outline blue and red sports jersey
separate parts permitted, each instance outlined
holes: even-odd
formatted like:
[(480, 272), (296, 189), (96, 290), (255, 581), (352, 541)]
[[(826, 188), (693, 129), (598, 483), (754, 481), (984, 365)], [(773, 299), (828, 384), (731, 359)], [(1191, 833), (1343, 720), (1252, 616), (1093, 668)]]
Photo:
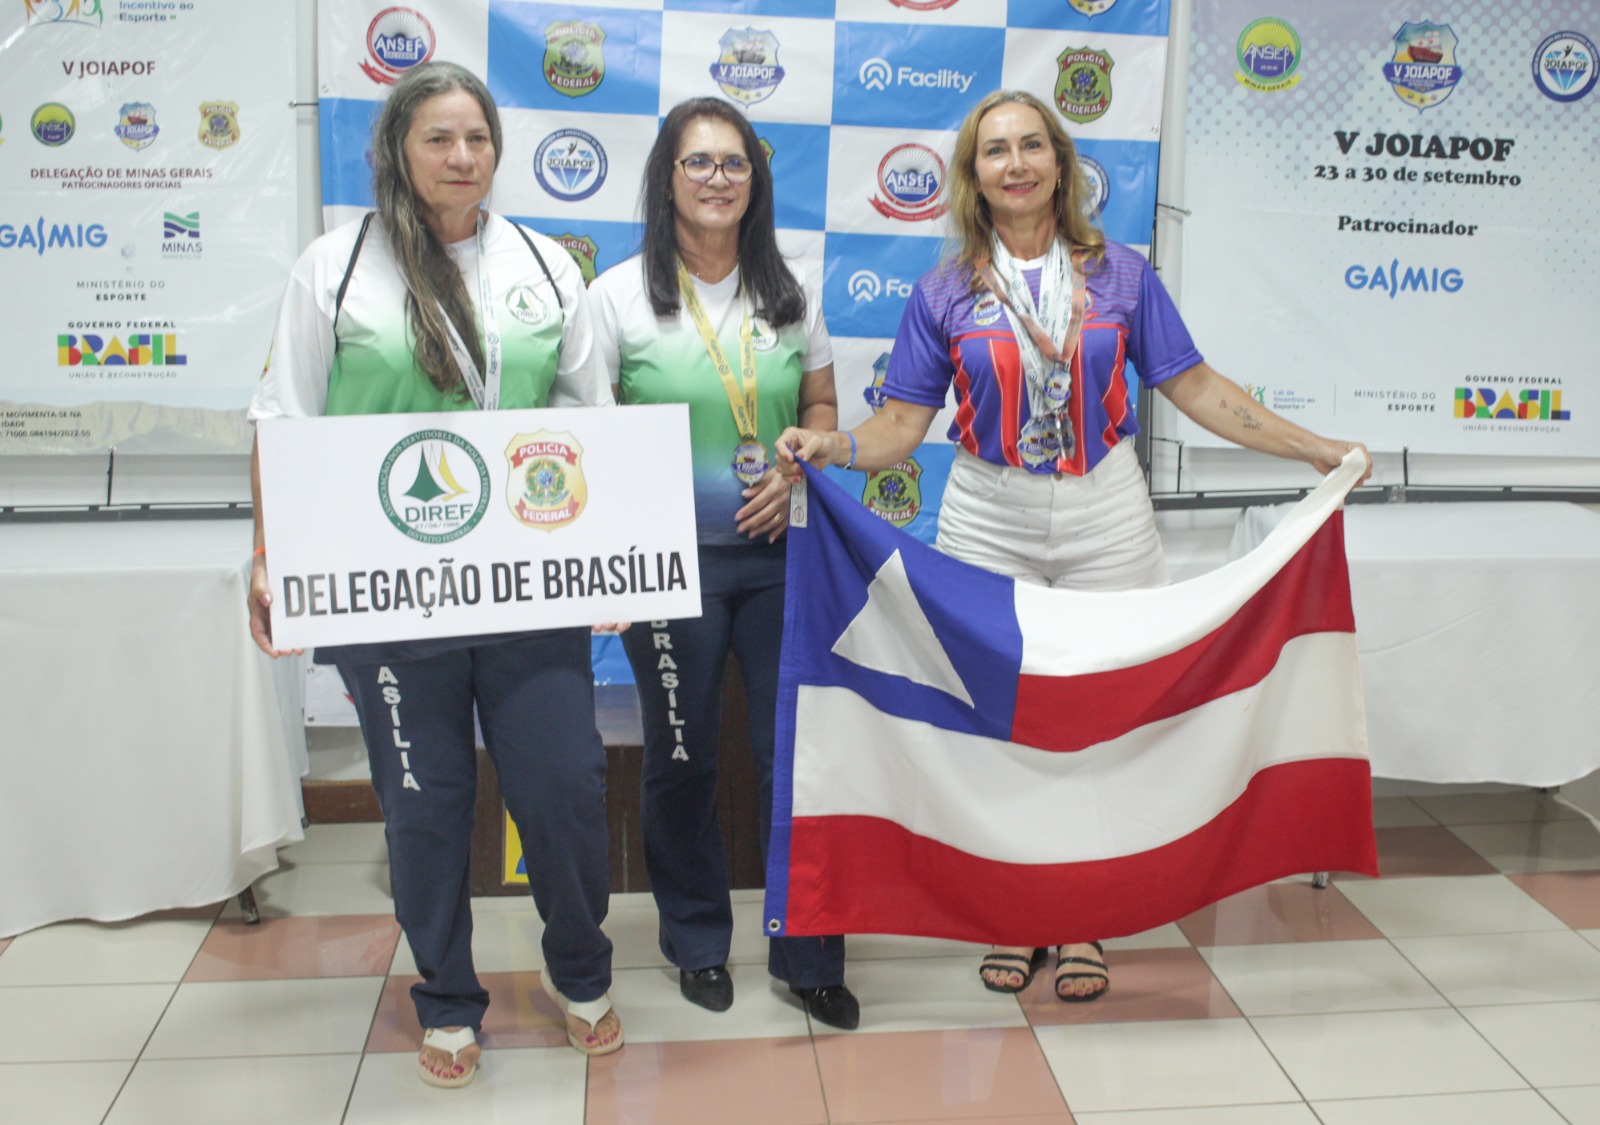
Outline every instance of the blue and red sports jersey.
[[(973, 290), (969, 270), (943, 264), (921, 277), (910, 297), (895, 340), (882, 390), (886, 396), (940, 408), (954, 383), (958, 407), (948, 437), (970, 453), (997, 464), (1027, 468), (1017, 450), (1019, 432), (1031, 415), (1020, 351), (1002, 306), (986, 289)], [(1073, 359), (1070, 415), (1077, 441), (1072, 455), (1029, 471), (1086, 474), (1122, 439), (1139, 431), (1127, 395), (1130, 371), (1147, 386), (1154, 386), (1190, 368), (1202, 359), (1170, 298), (1145, 258), (1125, 246), (1108, 240), (1102, 265), (1087, 277), (1089, 299), (1080, 345)]]

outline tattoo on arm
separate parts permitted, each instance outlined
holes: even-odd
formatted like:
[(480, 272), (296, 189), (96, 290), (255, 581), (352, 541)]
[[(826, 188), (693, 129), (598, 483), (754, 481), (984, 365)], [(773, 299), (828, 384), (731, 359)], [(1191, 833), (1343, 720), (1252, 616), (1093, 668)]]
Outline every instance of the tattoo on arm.
[(1264, 423), (1254, 415), (1252, 411), (1246, 406), (1242, 405), (1234, 408), (1232, 412), (1246, 430), (1259, 430), (1263, 428)]

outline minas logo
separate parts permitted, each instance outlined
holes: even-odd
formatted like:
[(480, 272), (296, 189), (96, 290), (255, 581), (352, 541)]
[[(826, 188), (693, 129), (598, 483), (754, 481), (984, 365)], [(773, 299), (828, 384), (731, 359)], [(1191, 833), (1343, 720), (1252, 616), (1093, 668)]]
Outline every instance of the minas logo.
[(968, 73), (949, 68), (927, 71), (921, 71), (909, 66), (902, 65), (897, 68), (881, 57), (874, 57), (863, 63), (858, 72), (858, 80), (867, 90), (881, 91), (893, 86), (905, 86), (924, 89), (950, 89), (965, 93), (969, 90), (976, 75), (976, 71)]

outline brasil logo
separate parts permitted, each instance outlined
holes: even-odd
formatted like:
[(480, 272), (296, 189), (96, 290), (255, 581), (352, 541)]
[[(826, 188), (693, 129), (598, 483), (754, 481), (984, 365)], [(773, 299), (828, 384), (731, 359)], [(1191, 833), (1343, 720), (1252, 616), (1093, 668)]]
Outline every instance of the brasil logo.
[(908, 459), (889, 468), (868, 474), (862, 497), (863, 506), (901, 530), (916, 518), (923, 507), (919, 480), (923, 470), (914, 459)]
[(490, 483), (487, 467), (476, 448), (459, 436), (446, 430), (432, 429), (412, 433), (394, 446), (382, 461), (378, 479), (378, 494), (385, 514), (398, 531), (419, 542), (434, 544), (451, 542), (469, 533), (480, 521), (488, 508)]
[(1596, 47), (1593, 41), (1578, 32), (1562, 31), (1549, 36), (1540, 44), (1533, 57), (1533, 79), (1542, 93), (1557, 102), (1572, 102), (1583, 98), (1594, 89), (1598, 77)]
[(1115, 62), (1108, 53), (1085, 48), (1067, 48), (1058, 57), (1059, 72), (1055, 88), (1055, 102), (1063, 117), (1082, 125), (1101, 117), (1110, 106), (1112, 95), (1110, 72)]
[(1463, 76), (1463, 69), (1456, 64), (1457, 37), (1449, 26), (1423, 21), (1404, 23), (1394, 37), (1395, 52), (1392, 60), (1383, 65), (1384, 76), (1398, 97), (1419, 110), (1433, 108), (1447, 99)]
[(1234, 77), (1240, 84), (1250, 89), (1263, 92), (1275, 92), (1292, 88), (1301, 80), (1296, 73), (1302, 57), (1302, 45), (1297, 33), (1288, 22), (1274, 18), (1262, 18), (1249, 23), (1240, 34), (1236, 46), (1236, 55), (1240, 69)]
[(595, 24), (576, 21), (555, 21), (545, 30), (546, 48), (542, 69), (545, 79), (553, 90), (569, 97), (579, 97), (590, 93), (599, 86), (604, 77), (603, 45), (606, 37), (605, 31)]
[(748, 28), (727, 30), (718, 42), (722, 52), (710, 68), (710, 74), (726, 96), (744, 107), (771, 97), (786, 73), (777, 60), (778, 41), (771, 31)]
[(509, 466), (506, 500), (515, 518), (525, 526), (550, 531), (576, 521), (587, 501), (587, 487), (581, 468), (582, 447), (570, 433), (558, 433), (542, 430), (532, 434), (517, 434), (504, 452)]

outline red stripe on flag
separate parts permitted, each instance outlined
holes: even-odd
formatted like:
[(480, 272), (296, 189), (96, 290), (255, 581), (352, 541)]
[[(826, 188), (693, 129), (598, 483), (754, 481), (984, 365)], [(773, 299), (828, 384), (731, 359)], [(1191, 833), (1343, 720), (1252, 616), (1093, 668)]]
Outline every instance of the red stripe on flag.
[(1276, 878), (1322, 870), (1377, 874), (1369, 763), (1364, 759), (1336, 758), (1280, 764), (1256, 773), (1244, 794), (1209, 823), (1173, 843), (1135, 855), (1090, 862), (1036, 865), (1005, 863), (978, 858), (878, 818), (851, 816), (796, 817), (792, 824), (786, 934), (800, 936), (866, 933), (904, 934), (1018, 946), (1041, 946), (1127, 935), (1174, 921), (1225, 897)]
[(1286, 565), (1217, 630), (1169, 655), (1125, 669), (1074, 676), (1020, 675), (1010, 740), (1036, 749), (1073, 752), (1120, 736), (1139, 727), (1177, 715), (1260, 682), (1273, 668), (1286, 641), (1315, 632), (1354, 632), (1343, 533), (1343, 512), (1335, 512)]

